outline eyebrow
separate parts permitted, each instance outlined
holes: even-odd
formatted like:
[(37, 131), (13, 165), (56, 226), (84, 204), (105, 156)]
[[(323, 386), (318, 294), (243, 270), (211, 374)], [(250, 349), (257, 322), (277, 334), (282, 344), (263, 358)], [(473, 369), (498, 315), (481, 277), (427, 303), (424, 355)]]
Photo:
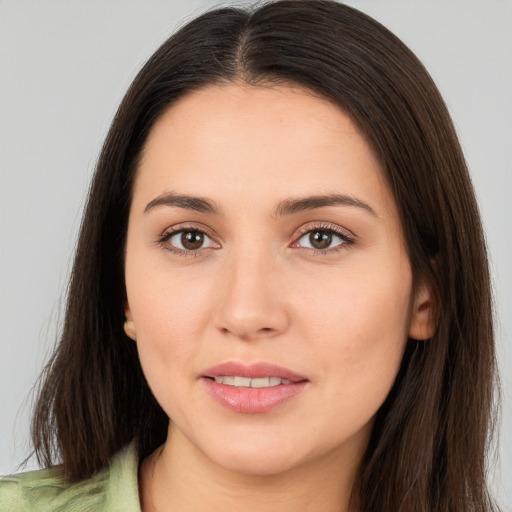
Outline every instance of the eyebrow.
[[(377, 217), (375, 210), (369, 205), (363, 201), (350, 195), (340, 194), (328, 194), (326, 195), (317, 195), (294, 199), (286, 199), (280, 202), (274, 212), (272, 216), (285, 216), (294, 214), (300, 212), (330, 206), (343, 206), (356, 207), (364, 210), (373, 216)], [(143, 212), (148, 212), (157, 207), (162, 206), (171, 206), (179, 208), (217, 215), (221, 215), (221, 211), (213, 200), (207, 198), (175, 193), (171, 191), (162, 194), (148, 203)]]
[(341, 194), (329, 194), (327, 195), (318, 195), (297, 199), (287, 199), (281, 202), (275, 210), (275, 214), (280, 216), (289, 215), (299, 212), (323, 207), (334, 206), (347, 206), (361, 208), (373, 216), (378, 217), (375, 211), (370, 205), (359, 199), (349, 195)]
[(192, 210), (204, 213), (209, 213), (219, 215), (220, 211), (215, 202), (207, 198), (198, 197), (182, 194), (178, 194), (172, 191), (170, 192), (164, 193), (159, 196), (148, 203), (144, 211), (145, 213), (159, 206), (172, 206), (188, 210)]

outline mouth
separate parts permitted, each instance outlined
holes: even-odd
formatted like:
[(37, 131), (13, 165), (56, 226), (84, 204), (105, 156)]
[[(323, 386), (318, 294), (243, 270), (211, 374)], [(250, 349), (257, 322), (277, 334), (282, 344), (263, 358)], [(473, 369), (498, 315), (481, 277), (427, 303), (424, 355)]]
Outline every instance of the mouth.
[(273, 376), (269, 377), (253, 378), (238, 376), (229, 376), (217, 376), (211, 379), (217, 383), (236, 387), (253, 388), (264, 388), (277, 386), (281, 385), (292, 384), (291, 380), (281, 378)]
[(209, 368), (203, 372), (203, 376), (212, 380), (221, 379), (223, 384), (245, 387), (265, 387), (298, 382), (308, 380), (306, 376), (297, 373), (285, 367), (266, 362), (250, 363), (248, 364), (235, 361), (228, 361)]
[(230, 410), (235, 412), (253, 414), (267, 412), (296, 397), (303, 391), (309, 381), (305, 376), (296, 373), (286, 368), (269, 363), (244, 364), (237, 362), (226, 362), (208, 369), (204, 373), (201, 379), (206, 389), (214, 400)]

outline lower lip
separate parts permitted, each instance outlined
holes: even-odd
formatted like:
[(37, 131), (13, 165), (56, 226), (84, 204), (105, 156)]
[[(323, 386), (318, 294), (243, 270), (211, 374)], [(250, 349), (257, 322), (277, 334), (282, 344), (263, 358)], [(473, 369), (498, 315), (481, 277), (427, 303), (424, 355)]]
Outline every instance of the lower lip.
[(262, 388), (255, 388), (237, 387), (218, 383), (208, 378), (201, 378), (207, 390), (218, 403), (235, 412), (252, 414), (265, 413), (288, 401), (298, 395), (303, 390), (308, 381), (302, 381), (289, 384), (284, 384)]

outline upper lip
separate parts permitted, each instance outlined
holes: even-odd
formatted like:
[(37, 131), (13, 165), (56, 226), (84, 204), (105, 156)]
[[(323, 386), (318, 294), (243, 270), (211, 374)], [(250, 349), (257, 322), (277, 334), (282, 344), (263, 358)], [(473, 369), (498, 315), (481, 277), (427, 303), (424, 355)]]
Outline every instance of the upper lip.
[(216, 365), (209, 368), (204, 371), (202, 376), (213, 378), (220, 376), (238, 376), (250, 378), (276, 377), (296, 382), (308, 380), (307, 377), (294, 372), (287, 368), (271, 363), (266, 362), (250, 363), (245, 363), (233, 361), (228, 361)]

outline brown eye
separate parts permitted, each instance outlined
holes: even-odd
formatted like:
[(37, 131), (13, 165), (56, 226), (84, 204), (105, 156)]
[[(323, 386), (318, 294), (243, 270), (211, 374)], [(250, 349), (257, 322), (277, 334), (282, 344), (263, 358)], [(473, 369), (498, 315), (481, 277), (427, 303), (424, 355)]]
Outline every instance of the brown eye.
[(294, 245), (295, 247), (299, 247), (311, 249), (328, 253), (342, 247), (353, 243), (353, 239), (345, 234), (329, 228), (317, 228), (305, 232)]
[(332, 242), (332, 233), (323, 231), (312, 231), (309, 235), (309, 241), (312, 247), (320, 250), (329, 248)]
[(195, 250), (201, 248), (204, 242), (204, 234), (200, 232), (196, 231), (184, 231), (181, 235), (181, 243), (183, 247), (188, 250)]
[(218, 246), (207, 234), (200, 230), (192, 230), (182, 230), (176, 231), (170, 235), (166, 235), (162, 241), (167, 245), (169, 249), (185, 252), (192, 252), (207, 248), (216, 248)]

